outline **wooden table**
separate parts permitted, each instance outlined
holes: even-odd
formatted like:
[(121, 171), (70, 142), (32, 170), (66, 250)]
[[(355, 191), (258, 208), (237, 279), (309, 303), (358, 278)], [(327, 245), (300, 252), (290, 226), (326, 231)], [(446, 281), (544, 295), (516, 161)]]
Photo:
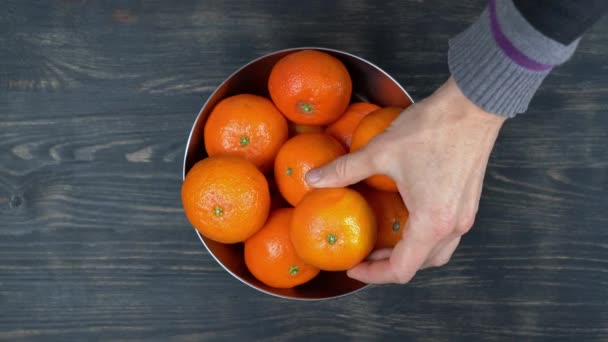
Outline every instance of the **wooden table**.
[(608, 339), (608, 166), (608, 20), (602, 20), (585, 36), (575, 57), (549, 76), (526, 114), (506, 123), (491, 157), (477, 222), (446, 267), (422, 272), (407, 286), (377, 286), (339, 300), (310, 303), (286, 301), (261, 294), (232, 279), (206, 252), (183, 215), (180, 200), (182, 158), (190, 127), (203, 102), (223, 79), (247, 61), (279, 49), (300, 46), (324, 46), (348, 51), (374, 62), (396, 77), (417, 100), (425, 97), (447, 78), (446, 53), (448, 39), (471, 23), (481, 10), (484, 2), (424, 1), (315, 1), (303, 4), (293, 2), (84, 0), (28, 1), (4, 0), (0, 18), (0, 340), (212, 340), (287, 339), (311, 341), (337, 339), (443, 341), (565, 340), (604, 341)]

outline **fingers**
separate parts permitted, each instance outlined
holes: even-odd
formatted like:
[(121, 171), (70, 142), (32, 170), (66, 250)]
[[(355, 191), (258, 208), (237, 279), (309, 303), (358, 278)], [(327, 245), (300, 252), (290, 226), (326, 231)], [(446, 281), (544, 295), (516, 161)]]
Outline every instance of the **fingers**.
[(319, 188), (332, 187), (341, 187), (350, 185), (358, 182), (372, 175), (378, 173), (371, 156), (370, 149), (364, 148), (359, 150), (345, 155), (321, 167), (309, 171), (306, 175), (306, 180), (309, 185)]
[(392, 248), (384, 248), (372, 252), (368, 257), (367, 260), (376, 261), (380, 260), (387, 259), (389, 258), (392, 252)]
[(409, 282), (414, 276), (418, 270), (431, 267), (439, 267), (447, 264), (460, 242), (461, 237), (451, 234), (438, 241), (433, 238), (434, 234), (430, 233), (434, 228), (432, 221), (416, 220), (409, 219), (406, 227), (411, 233), (407, 238), (402, 240), (392, 249), (383, 249), (375, 251), (363, 262), (347, 272), (348, 276), (363, 282), (373, 284), (399, 283), (403, 284)]
[[(416, 232), (422, 232), (426, 229), (434, 228), (425, 222), (409, 220), (407, 224), (415, 226), (417, 230), (410, 230), (413, 233), (406, 239), (401, 240), (393, 249), (388, 259), (366, 261), (358, 265), (347, 272), (348, 276), (366, 283), (376, 284), (397, 283), (403, 284), (411, 280), (417, 271), (424, 263), (435, 244), (433, 240), (429, 239), (429, 234), (421, 234)], [(387, 252), (380, 252), (374, 257), (378, 257)]]
[(437, 245), (435, 249), (431, 252), (429, 256), (421, 268), (422, 269), (433, 267), (440, 267), (445, 265), (449, 262), (461, 239), (461, 237), (457, 237), (455, 238), (451, 238), (443, 243)]

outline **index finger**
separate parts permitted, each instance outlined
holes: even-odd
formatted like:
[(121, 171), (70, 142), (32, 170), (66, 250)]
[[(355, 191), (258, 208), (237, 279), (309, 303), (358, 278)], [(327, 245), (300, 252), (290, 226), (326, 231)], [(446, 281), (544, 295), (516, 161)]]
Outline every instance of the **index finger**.
[(317, 188), (330, 187), (344, 187), (358, 182), (378, 172), (376, 165), (373, 161), (371, 150), (364, 146), (362, 149), (346, 154), (318, 168), (309, 171), (306, 175), (306, 181), (311, 185)]

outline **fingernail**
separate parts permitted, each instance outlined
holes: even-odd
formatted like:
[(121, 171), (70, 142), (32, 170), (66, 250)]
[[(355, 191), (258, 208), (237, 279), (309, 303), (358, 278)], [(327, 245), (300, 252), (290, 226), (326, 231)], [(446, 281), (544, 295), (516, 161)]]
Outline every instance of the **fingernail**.
[(308, 171), (305, 176), (306, 182), (310, 184), (312, 184), (316, 183), (320, 180), (321, 176), (321, 170), (319, 169), (314, 169), (309, 171)]

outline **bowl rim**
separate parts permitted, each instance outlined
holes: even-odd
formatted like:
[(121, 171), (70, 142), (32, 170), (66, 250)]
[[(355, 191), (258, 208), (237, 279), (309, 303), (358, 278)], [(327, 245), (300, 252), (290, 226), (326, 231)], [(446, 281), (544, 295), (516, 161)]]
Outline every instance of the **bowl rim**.
[[(384, 70), (375, 64), (363, 58), (341, 50), (321, 47), (305, 46), (277, 50), (263, 55), (252, 60), (238, 68), (222, 81), (208, 97), (202, 106), (197, 116), (192, 125), (185, 148), (182, 166), (182, 182), (186, 176), (186, 162), (193, 135), (196, 127), (197, 127), (203, 111), (214, 96), (224, 85), (236, 75), (249, 66), (273, 55), (304, 50), (315, 50), (347, 56), (369, 65), (376, 69), (393, 82), (405, 94), (412, 104), (416, 103), (409, 93), (403, 88), (399, 82)], [(218, 264), (227, 272), (242, 283), (253, 289), (271, 296), (283, 299), (310, 302), (336, 299), (357, 293), (373, 285), (374, 284), (366, 284), (355, 290), (338, 295), (319, 298), (310, 298), (294, 297), (273, 293), (264, 289), (251, 284), (233, 272), (222, 263), (210, 249), (205, 242), (201, 234), (196, 228), (192, 227), (195, 233), (207, 251)]]

